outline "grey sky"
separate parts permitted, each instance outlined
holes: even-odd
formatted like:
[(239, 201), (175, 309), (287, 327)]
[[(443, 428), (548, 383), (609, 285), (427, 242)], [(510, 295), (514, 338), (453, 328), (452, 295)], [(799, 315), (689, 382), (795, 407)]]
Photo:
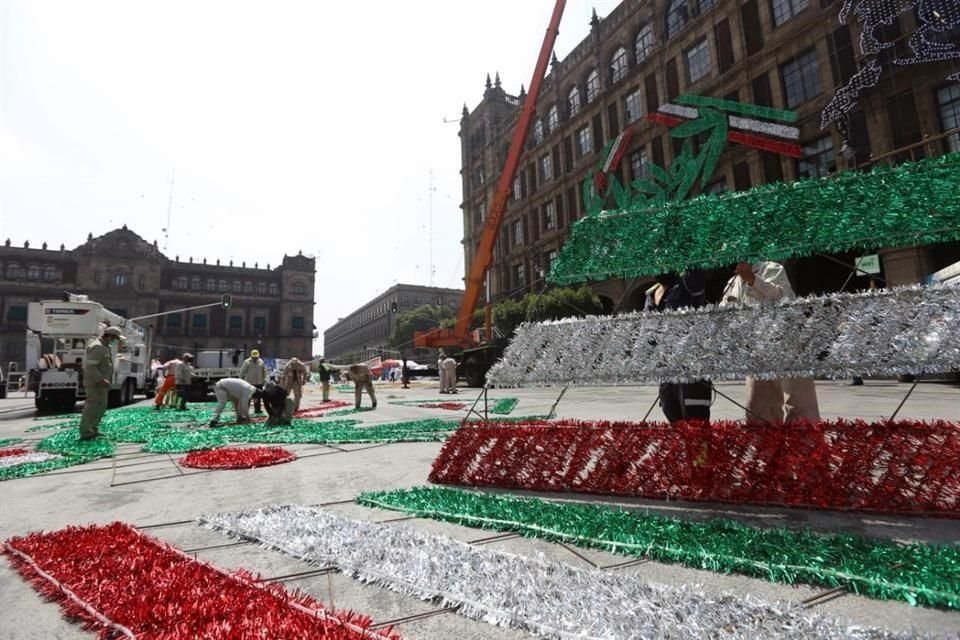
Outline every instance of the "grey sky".
[[(321, 330), (396, 282), (429, 283), (429, 173), (434, 174), (433, 219), (434, 285), (462, 287), (460, 150), (457, 124), (464, 101), (471, 109), (481, 98), (486, 73), (499, 71), (507, 90), (515, 93), (530, 77), (553, 0), (305, 2), (185, 2), (0, 0), (0, 241), (79, 245), (89, 232), (98, 235), (123, 224), (163, 247), (171, 168), (177, 171), (167, 255), (276, 265), (284, 253), (302, 252), (318, 257), (316, 325)], [(618, 3), (613, 0), (569, 0), (556, 52), (561, 58), (586, 35), (592, 6), (603, 16)]]

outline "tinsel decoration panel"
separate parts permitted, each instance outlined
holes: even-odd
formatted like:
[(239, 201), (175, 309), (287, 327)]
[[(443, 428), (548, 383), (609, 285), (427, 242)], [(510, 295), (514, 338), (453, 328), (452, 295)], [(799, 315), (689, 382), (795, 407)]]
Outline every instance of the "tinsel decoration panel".
[(885, 422), (846, 421), (797, 422), (771, 428), (731, 421), (662, 423), (558, 421), (504, 422), (464, 425), (446, 442), (432, 466), (430, 482), (453, 485), (636, 496), (657, 499), (682, 500), (960, 517), (960, 423), (944, 421), (924, 422), (907, 421)]
[(960, 152), (894, 166), (877, 166), (866, 172), (847, 171), (830, 178), (813, 178), (755, 186), (749, 190), (718, 195), (702, 195), (693, 199), (605, 212), (584, 217), (573, 225), (569, 239), (565, 242), (547, 280), (560, 285), (597, 280), (644, 277), (694, 268), (709, 269), (731, 265), (739, 261), (784, 260), (820, 253), (835, 253), (895, 246), (925, 245), (960, 240)]
[(206, 469), (248, 469), (275, 465), (293, 461), (297, 458), (296, 453), (281, 447), (229, 447), (196, 451), (190, 453), (180, 460), (181, 466)]
[(238, 537), (253, 540), (319, 566), (333, 566), (363, 581), (403, 593), (449, 605), (459, 605), (458, 614), (552, 638), (798, 638), (881, 638), (904, 637), (875, 629), (854, 627), (804, 610), (795, 605), (706, 593), (694, 587), (675, 588), (649, 584), (645, 578), (628, 574), (579, 569), (566, 564), (478, 547), (423, 532), (404, 524), (380, 524), (348, 519), (317, 508), (292, 505), (252, 511), (205, 516), (202, 520), (210, 526)]
[(360, 494), (356, 500), (361, 505), (396, 510), (411, 515), (500, 531), (515, 532), (527, 536), (726, 573), (737, 573), (787, 584), (804, 583), (831, 588), (839, 586), (879, 599), (903, 600), (909, 603), (960, 609), (960, 545), (901, 544), (847, 534), (827, 535), (781, 528), (757, 528), (726, 519), (692, 521), (603, 505), (552, 501), (438, 487), (420, 487), (412, 489)]
[(505, 387), (554, 384), (601, 385), (629, 382), (741, 379), (749, 375), (757, 378), (806, 377), (850, 378), (855, 375), (892, 375), (925, 372), (946, 372), (960, 368), (960, 287), (939, 286), (931, 287), (907, 287), (864, 293), (814, 296), (755, 306), (710, 307), (663, 312), (641, 312), (610, 316), (595, 316), (521, 325), (501, 360), (489, 370), (487, 380), (490, 385)]
[(16, 570), (42, 595), (59, 603), (68, 617), (79, 621), (105, 639), (122, 637), (146, 640), (177, 640), (185, 638), (202, 638), (210, 640), (238, 640), (246, 638), (356, 640), (399, 640), (391, 630), (377, 631), (370, 628), (370, 619), (348, 612), (329, 611), (313, 598), (287, 590), (280, 584), (263, 584), (258, 577), (242, 571), (231, 574), (189, 557), (178, 550), (145, 535), (120, 522), (107, 525), (77, 527), (10, 538), (3, 549)]

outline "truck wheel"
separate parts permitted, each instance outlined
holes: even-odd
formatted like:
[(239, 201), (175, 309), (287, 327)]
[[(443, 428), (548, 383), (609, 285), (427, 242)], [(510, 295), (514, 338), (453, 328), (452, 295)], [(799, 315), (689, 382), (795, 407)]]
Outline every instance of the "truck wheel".
[(131, 404), (134, 400), (134, 385), (133, 380), (127, 379), (124, 383), (121, 392), (121, 404), (126, 405)]
[(66, 392), (57, 400), (56, 405), (57, 410), (64, 413), (71, 412), (75, 409), (76, 397), (74, 393), (70, 392)]
[(35, 399), (35, 406), (38, 413), (47, 413), (50, 409), (50, 404), (49, 400), (47, 396), (42, 396), (38, 395)]

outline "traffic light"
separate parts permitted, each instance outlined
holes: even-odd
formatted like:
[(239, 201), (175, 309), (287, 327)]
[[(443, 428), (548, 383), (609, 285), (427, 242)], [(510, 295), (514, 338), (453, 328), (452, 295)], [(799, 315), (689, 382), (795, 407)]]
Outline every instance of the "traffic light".
[(222, 308), (226, 309), (230, 309), (232, 305), (232, 296), (229, 294), (222, 294), (221, 304)]
[(398, 305), (396, 301), (392, 301), (390, 309), (392, 313), (397, 313), (398, 311)]

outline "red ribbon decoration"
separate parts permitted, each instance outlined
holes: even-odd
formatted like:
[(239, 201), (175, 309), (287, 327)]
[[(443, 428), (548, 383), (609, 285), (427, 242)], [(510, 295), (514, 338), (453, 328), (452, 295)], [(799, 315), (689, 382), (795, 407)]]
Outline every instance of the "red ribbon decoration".
[[(728, 131), (727, 139), (732, 142), (760, 150), (768, 151), (796, 158), (801, 158), (803, 154), (802, 148), (799, 144), (786, 142), (753, 134), (735, 131)], [(647, 115), (649, 121), (673, 128), (687, 121), (682, 118), (662, 113), (654, 112)]]
[(15, 448), (11, 449), (0, 449), (0, 457), (5, 457), (25, 455), (30, 453), (30, 451), (24, 448)]
[(244, 448), (226, 448), (208, 449), (191, 452), (180, 461), (181, 466), (210, 469), (245, 469), (268, 466), (289, 462), (296, 459), (296, 454), (281, 447), (246, 447)]
[(295, 418), (308, 418), (321, 417), (325, 416), (327, 411), (334, 409), (350, 406), (353, 403), (339, 400), (332, 400), (313, 407), (305, 408), (298, 410), (294, 415)]
[(452, 435), (432, 465), (431, 483), (547, 491), (580, 492), (668, 499), (960, 517), (960, 423), (944, 421), (920, 422), (914, 421), (874, 422), (842, 420), (754, 426), (735, 421), (662, 423), (599, 422), (534, 420), (526, 422), (496, 422), (464, 425)]

